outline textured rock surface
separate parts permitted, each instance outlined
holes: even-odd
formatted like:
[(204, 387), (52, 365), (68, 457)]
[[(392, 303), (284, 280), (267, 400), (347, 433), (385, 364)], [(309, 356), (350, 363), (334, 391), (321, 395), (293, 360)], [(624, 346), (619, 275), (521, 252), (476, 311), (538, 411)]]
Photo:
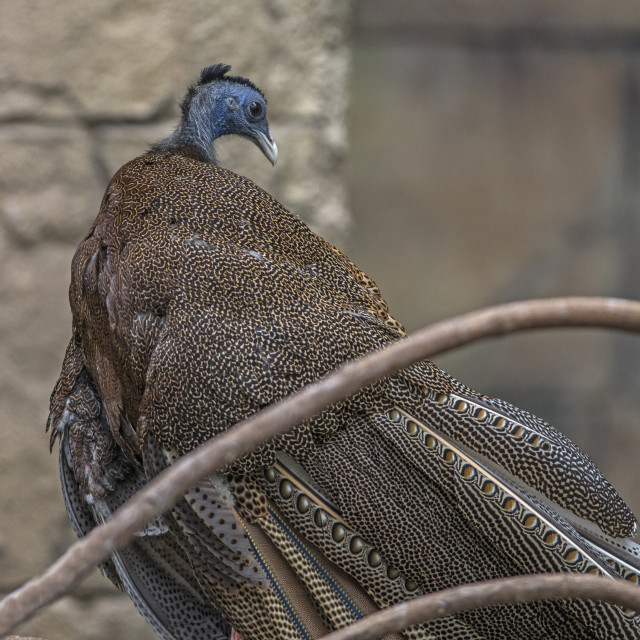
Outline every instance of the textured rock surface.
[[(0, 514), (0, 593), (8, 591), (47, 566), (74, 540), (58, 486), (56, 456), (49, 456), (44, 431), (49, 395), (58, 374), (70, 328), (67, 294), (71, 256), (95, 217), (107, 181), (118, 167), (170, 132), (178, 116), (177, 102), (202, 67), (217, 62), (233, 64), (233, 73), (249, 76), (265, 91), (270, 103), (269, 123), (281, 151), (275, 170), (253, 146), (238, 140), (225, 140), (218, 151), (221, 163), (256, 180), (325, 233), (339, 240), (349, 223), (343, 179), (346, 147), (345, 111), (347, 94), (349, 3), (339, 0), (317, 3), (311, 9), (307, 2), (242, 0), (231, 2), (195, 0), (187, 3), (160, 1), (83, 3), (67, 0), (45, 11), (38, 2), (3, 3), (0, 31), (3, 53), (0, 63), (0, 379)], [(19, 631), (51, 640), (150, 638), (154, 636), (129, 602), (97, 573), (77, 590)]]

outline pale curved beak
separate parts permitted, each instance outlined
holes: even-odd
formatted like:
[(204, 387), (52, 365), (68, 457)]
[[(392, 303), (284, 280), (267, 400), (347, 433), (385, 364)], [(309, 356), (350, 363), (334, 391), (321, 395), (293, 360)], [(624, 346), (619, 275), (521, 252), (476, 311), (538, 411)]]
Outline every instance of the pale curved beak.
[(278, 156), (278, 148), (269, 130), (267, 129), (266, 133), (259, 130), (254, 131), (255, 134), (254, 141), (269, 161), (274, 165), (276, 164)]

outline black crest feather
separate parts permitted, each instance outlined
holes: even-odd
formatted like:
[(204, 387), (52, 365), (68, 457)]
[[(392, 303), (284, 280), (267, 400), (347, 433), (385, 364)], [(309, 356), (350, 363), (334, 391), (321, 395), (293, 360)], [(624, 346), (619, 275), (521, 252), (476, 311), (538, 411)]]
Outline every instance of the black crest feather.
[(202, 69), (198, 85), (202, 85), (216, 81), (223, 81), (231, 83), (241, 84), (249, 87), (261, 94), (264, 99), (264, 95), (260, 89), (252, 82), (246, 78), (238, 76), (226, 76), (232, 65), (228, 65), (219, 63)]
[(198, 85), (206, 84), (215, 80), (222, 79), (231, 68), (231, 66), (225, 64), (219, 63), (202, 69)]
[(256, 85), (246, 78), (238, 76), (229, 76), (225, 75), (230, 71), (231, 66), (226, 64), (219, 63), (202, 69), (198, 82), (190, 87), (187, 92), (180, 105), (184, 118), (188, 115), (190, 104), (198, 88), (199, 87), (214, 82), (223, 82), (241, 84), (250, 87), (259, 93), (264, 99), (264, 94)]

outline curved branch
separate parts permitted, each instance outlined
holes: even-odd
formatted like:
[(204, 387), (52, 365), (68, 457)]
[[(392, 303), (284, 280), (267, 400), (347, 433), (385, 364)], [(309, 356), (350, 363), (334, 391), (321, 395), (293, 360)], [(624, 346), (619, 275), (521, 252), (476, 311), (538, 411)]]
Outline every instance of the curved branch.
[(640, 612), (640, 587), (625, 581), (589, 575), (560, 573), (556, 574), (543, 574), (512, 577), (461, 586), (425, 595), (399, 604), (372, 614), (348, 626), (327, 635), (322, 640), (368, 640), (403, 630), (412, 625), (433, 620), (472, 609), (495, 605), (538, 600), (574, 598), (603, 601)]
[(167, 511), (187, 489), (204, 476), (211, 474), (268, 440), (318, 413), (327, 406), (342, 399), (380, 378), (407, 367), (418, 361), (479, 339), (535, 328), (592, 326), (640, 332), (640, 302), (609, 298), (559, 298), (553, 299), (524, 301), (491, 307), (432, 325), (386, 348), (345, 364), (324, 378), (258, 413), (205, 443), (152, 480), (105, 523), (74, 544), (40, 576), (34, 578), (0, 600), (0, 638), (35, 614), (39, 609), (58, 598), (88, 575), (94, 566), (105, 560), (114, 550), (127, 544), (138, 531), (160, 513)]

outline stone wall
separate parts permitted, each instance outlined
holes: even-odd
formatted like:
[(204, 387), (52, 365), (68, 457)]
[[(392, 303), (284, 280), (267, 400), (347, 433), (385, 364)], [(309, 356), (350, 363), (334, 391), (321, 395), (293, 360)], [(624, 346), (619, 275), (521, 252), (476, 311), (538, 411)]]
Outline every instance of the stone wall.
[[(49, 456), (44, 428), (50, 395), (71, 330), (67, 296), (71, 256), (94, 218), (109, 177), (122, 164), (171, 131), (177, 118), (177, 101), (202, 67), (219, 61), (232, 64), (234, 73), (252, 78), (268, 95), (271, 129), (281, 150), (278, 164), (273, 169), (255, 147), (237, 139), (224, 140), (218, 149), (221, 164), (250, 176), (329, 237), (340, 238), (347, 224), (344, 180), (346, 87), (349, 58), (347, 44), (350, 3), (339, 0), (310, 3), (299, 0), (170, 1), (156, 0), (81, 2), (74, 0), (1, 2), (0, 43), (0, 322), (0, 592), (7, 592), (47, 566), (74, 540), (59, 490), (56, 455)], [(119, 596), (109, 582), (96, 574), (71, 596), (62, 600), (20, 630), (52, 640), (142, 639), (154, 636), (124, 596)]]

